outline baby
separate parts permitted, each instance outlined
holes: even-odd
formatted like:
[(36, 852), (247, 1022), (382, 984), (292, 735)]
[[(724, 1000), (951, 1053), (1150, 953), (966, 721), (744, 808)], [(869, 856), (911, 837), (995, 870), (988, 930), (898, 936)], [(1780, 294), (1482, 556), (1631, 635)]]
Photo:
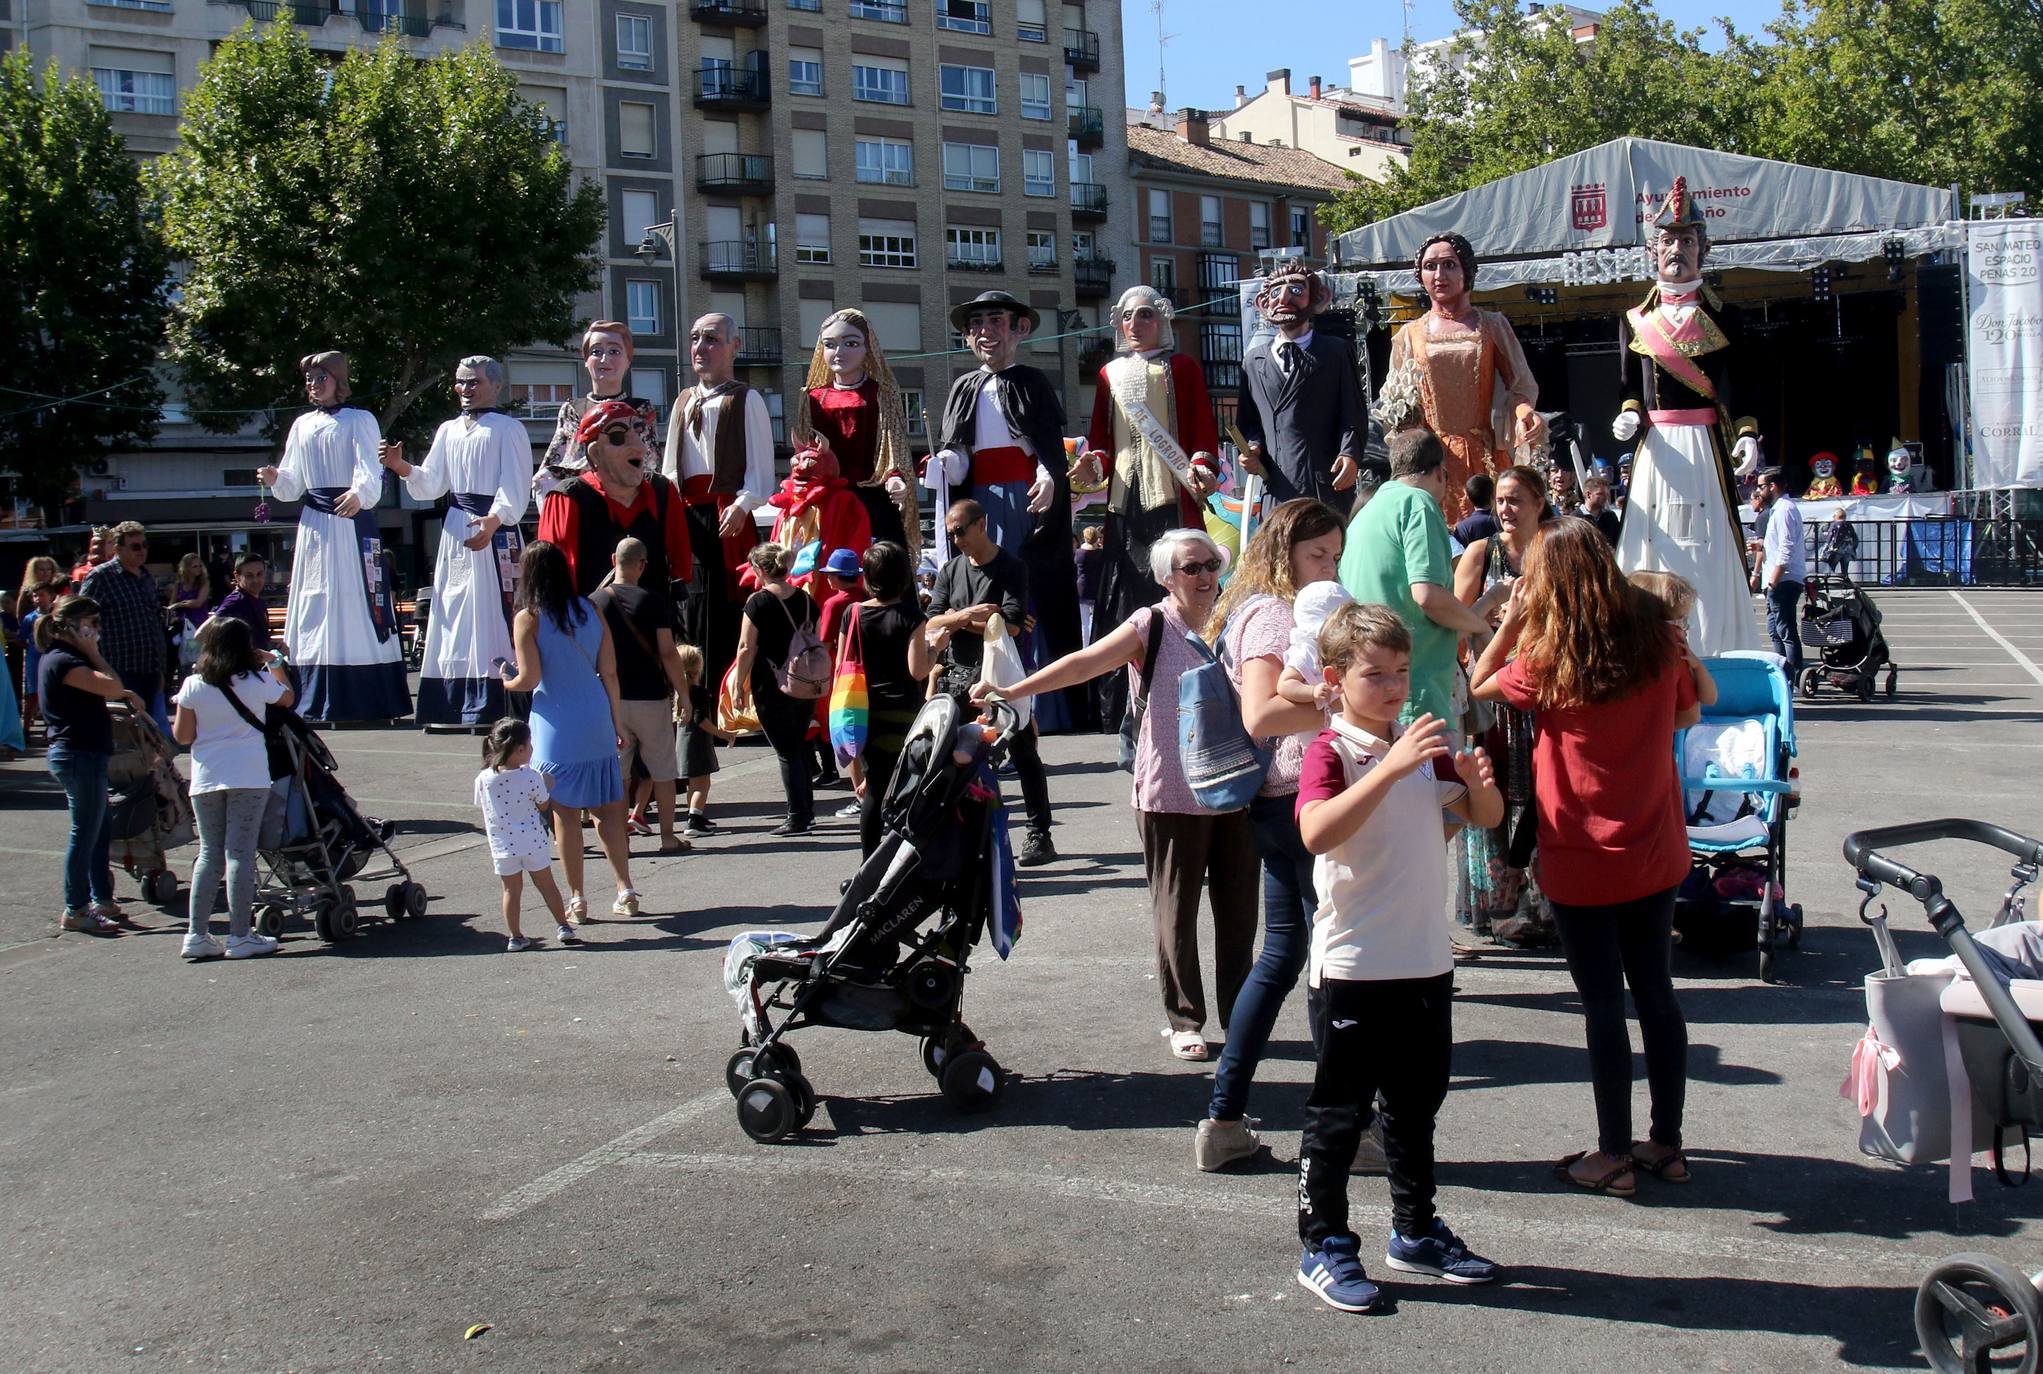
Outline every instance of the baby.
[(1689, 620), (1697, 599), (1696, 588), (1686, 579), (1674, 573), (1642, 570), (1629, 574), (1628, 582), (1650, 596), (1663, 608), (1666, 618), (1679, 635), (1683, 654), (1701, 703), (1705, 706), (1715, 704), (1717, 693), (1714, 678), (1688, 645)]
[(1285, 668), (1276, 687), (1280, 697), (1293, 704), (1315, 706), (1327, 712), (1339, 702), (1339, 684), (1326, 681), (1321, 671), (1318, 645), (1322, 629), (1334, 613), (1355, 599), (1339, 582), (1329, 580), (1313, 583), (1299, 590), (1294, 600), (1294, 626), (1285, 658)]

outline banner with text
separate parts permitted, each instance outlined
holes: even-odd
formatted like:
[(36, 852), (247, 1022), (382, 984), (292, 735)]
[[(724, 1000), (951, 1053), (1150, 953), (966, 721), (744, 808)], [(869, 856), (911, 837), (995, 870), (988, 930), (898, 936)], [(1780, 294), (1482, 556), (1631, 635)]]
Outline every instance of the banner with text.
[(1968, 225), (1968, 280), (1970, 307), (1967, 354), (1971, 395), (1973, 471), (1971, 485), (1976, 488), (2043, 487), (2043, 220), (1976, 221)]

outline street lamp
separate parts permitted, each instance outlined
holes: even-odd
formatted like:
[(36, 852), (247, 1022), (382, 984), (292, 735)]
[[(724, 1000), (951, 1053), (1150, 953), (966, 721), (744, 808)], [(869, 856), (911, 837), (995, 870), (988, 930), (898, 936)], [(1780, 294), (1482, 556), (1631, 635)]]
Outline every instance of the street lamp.
[(683, 308), (677, 218), (671, 217), (666, 221), (646, 227), (643, 237), (632, 253), (647, 267), (653, 266), (664, 256), (671, 256), (674, 262), (673, 279), (673, 328), (675, 341), (676, 367), (672, 380), (678, 389), (678, 362), (681, 351), (679, 329)]

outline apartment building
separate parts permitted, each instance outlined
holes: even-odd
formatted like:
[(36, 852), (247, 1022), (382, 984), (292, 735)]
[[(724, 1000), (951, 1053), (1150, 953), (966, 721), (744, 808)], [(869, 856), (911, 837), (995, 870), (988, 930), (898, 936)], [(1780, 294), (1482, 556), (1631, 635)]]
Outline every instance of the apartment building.
[(1125, 165), (1122, 125), (1102, 112), (1119, 106), (1122, 60), (1119, 12), (1112, 0), (1017, 0), (996, 6), (987, 0), (688, 0), (675, 21), (685, 26), (678, 139), (686, 203), (671, 236), (685, 265), (683, 320), (716, 309), (740, 321), (740, 378), (765, 393), (782, 435), (792, 419), (820, 322), (836, 309), (857, 304), (867, 312), (905, 394), (918, 449), (954, 373), (974, 365), (947, 322), (952, 305), (997, 286), (1033, 304), (1044, 321), (1023, 359), (1049, 373), (1073, 415), (1090, 407), (1090, 374), (1081, 376), (1074, 330), (1097, 325), (1117, 267), (1108, 245), (1126, 242), (1133, 210), (1107, 170)]
[(1213, 138), (1235, 140), (1247, 134), (1255, 143), (1301, 149), (1371, 180), (1382, 180), (1391, 166), (1408, 160), (1404, 135), (1397, 126), (1403, 105), (1390, 99), (1324, 83), (1319, 75), (1311, 76), (1303, 91), (1293, 93), (1289, 67), (1268, 72), (1264, 89), (1251, 97), (1244, 86), (1235, 87), (1235, 108), (1210, 115)]
[(1245, 136), (1218, 140), (1204, 111), (1184, 109), (1172, 129), (1159, 129), (1135, 116), (1127, 125), (1130, 176), (1141, 229), (1134, 247), (1140, 279), (1168, 295), (1177, 310), (1177, 349), (1199, 360), (1218, 415), (1224, 425), (1235, 413), (1241, 386), (1240, 365), (1244, 344), (1236, 283), (1257, 274), (1264, 254), (1295, 251), (1322, 261), (1329, 253), (1329, 234), (1316, 212), (1351, 182), (1345, 168), (1297, 148), (1256, 142)]

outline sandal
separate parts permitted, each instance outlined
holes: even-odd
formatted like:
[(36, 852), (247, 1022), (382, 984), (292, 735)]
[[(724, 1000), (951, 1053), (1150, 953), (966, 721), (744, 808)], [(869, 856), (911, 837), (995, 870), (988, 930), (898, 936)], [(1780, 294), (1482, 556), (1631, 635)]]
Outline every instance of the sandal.
[(1634, 1162), (1628, 1157), (1620, 1159), (1613, 1167), (1601, 1175), (1593, 1178), (1585, 1178), (1573, 1172), (1571, 1166), (1587, 1157), (1592, 1151), (1579, 1151), (1566, 1156), (1555, 1164), (1554, 1173), (1558, 1179), (1585, 1190), (1620, 1198), (1630, 1198), (1636, 1194), (1636, 1182), (1632, 1175)]
[(1210, 1050), (1201, 1032), (1194, 1030), (1182, 1030), (1170, 1033), (1171, 1051), (1177, 1059), (1194, 1062), (1204, 1062), (1210, 1058)]
[(1635, 1143), (1632, 1161), (1637, 1167), (1670, 1184), (1686, 1184), (1692, 1179), (1684, 1149), (1676, 1148), (1656, 1160), (1650, 1160), (1637, 1153), (1638, 1143)]
[(566, 915), (568, 924), (579, 926), (588, 922), (588, 904), (580, 892), (569, 894), (565, 906)]

